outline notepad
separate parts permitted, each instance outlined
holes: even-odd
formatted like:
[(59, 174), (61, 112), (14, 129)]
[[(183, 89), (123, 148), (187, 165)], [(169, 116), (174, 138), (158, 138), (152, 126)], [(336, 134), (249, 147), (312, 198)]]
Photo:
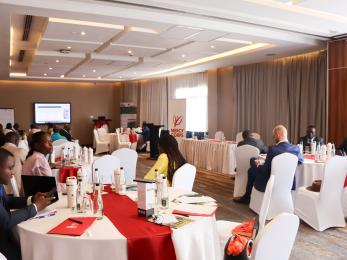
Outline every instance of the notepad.
[[(73, 217), (71, 221), (71, 218), (67, 219), (54, 228), (49, 231), (48, 230), (48, 234), (56, 234), (63, 235), (76, 236), (80, 236), (92, 225), (96, 218), (94, 217)], [(72, 220), (74, 220), (78, 221), (76, 222)], [(79, 222), (81, 223), (76, 223)]]
[(183, 214), (193, 216), (213, 216), (217, 208), (216, 206), (201, 205), (187, 204), (178, 204), (180, 205), (176, 206), (172, 213), (175, 214)]
[(199, 196), (195, 197), (189, 196), (181, 196), (183, 197), (178, 197), (177, 200), (182, 203), (191, 204), (206, 203), (215, 202), (215, 199), (212, 198), (207, 196)]

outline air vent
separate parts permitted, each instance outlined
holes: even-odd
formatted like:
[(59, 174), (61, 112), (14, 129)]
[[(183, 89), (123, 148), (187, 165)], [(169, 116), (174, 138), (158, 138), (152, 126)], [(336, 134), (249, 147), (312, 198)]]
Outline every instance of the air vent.
[(25, 54), (26, 51), (24, 50), (20, 50), (19, 53), (18, 60), (19, 62), (23, 62)]
[(27, 15), (25, 16), (24, 25), (24, 29), (22, 39), (24, 41), (28, 41), (30, 29), (32, 21), (32, 17), (33, 18), (31, 15)]
[(63, 54), (68, 54), (72, 51), (69, 49), (59, 49), (59, 52)]

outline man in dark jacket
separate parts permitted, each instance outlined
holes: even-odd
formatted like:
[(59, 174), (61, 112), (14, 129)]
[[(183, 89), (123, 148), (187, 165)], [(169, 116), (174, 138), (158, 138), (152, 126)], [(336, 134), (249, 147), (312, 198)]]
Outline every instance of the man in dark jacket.
[(260, 151), (260, 153), (267, 153), (268, 149), (266, 145), (264, 144), (262, 140), (253, 138), (252, 134), (250, 130), (244, 130), (242, 133), (243, 140), (237, 144), (238, 147), (244, 145), (250, 145), (255, 147), (259, 149)]
[[(8, 151), (0, 147), (0, 252), (9, 260), (15, 259), (13, 260), (21, 259), (20, 249), (12, 237), (11, 229), (16, 225), (26, 220), (35, 216), (37, 212), (43, 209), (50, 204), (51, 198), (44, 197), (48, 194), (41, 193), (37, 193), (32, 197), (27, 198), (23, 197), (8, 197), (5, 192), (3, 185), (8, 185), (10, 182), (13, 175), (13, 168), (15, 164), (14, 156)], [(14, 211), (9, 211), (12, 209), (18, 209)]]

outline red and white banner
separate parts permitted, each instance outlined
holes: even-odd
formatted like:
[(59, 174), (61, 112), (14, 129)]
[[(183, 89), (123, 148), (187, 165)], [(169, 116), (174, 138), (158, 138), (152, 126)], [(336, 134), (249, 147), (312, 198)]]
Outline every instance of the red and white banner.
[(186, 125), (186, 100), (184, 99), (171, 99), (170, 101), (169, 99), (168, 110), (168, 123), (170, 134), (175, 137), (179, 140), (185, 137)]

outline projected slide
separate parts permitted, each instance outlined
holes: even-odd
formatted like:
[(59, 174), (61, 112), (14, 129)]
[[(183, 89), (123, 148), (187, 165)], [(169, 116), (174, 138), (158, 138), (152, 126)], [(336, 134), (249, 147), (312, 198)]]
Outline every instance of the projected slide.
[(39, 124), (54, 123), (60, 124), (67, 123), (71, 123), (70, 104), (68, 103), (35, 103), (34, 105), (35, 123)]

